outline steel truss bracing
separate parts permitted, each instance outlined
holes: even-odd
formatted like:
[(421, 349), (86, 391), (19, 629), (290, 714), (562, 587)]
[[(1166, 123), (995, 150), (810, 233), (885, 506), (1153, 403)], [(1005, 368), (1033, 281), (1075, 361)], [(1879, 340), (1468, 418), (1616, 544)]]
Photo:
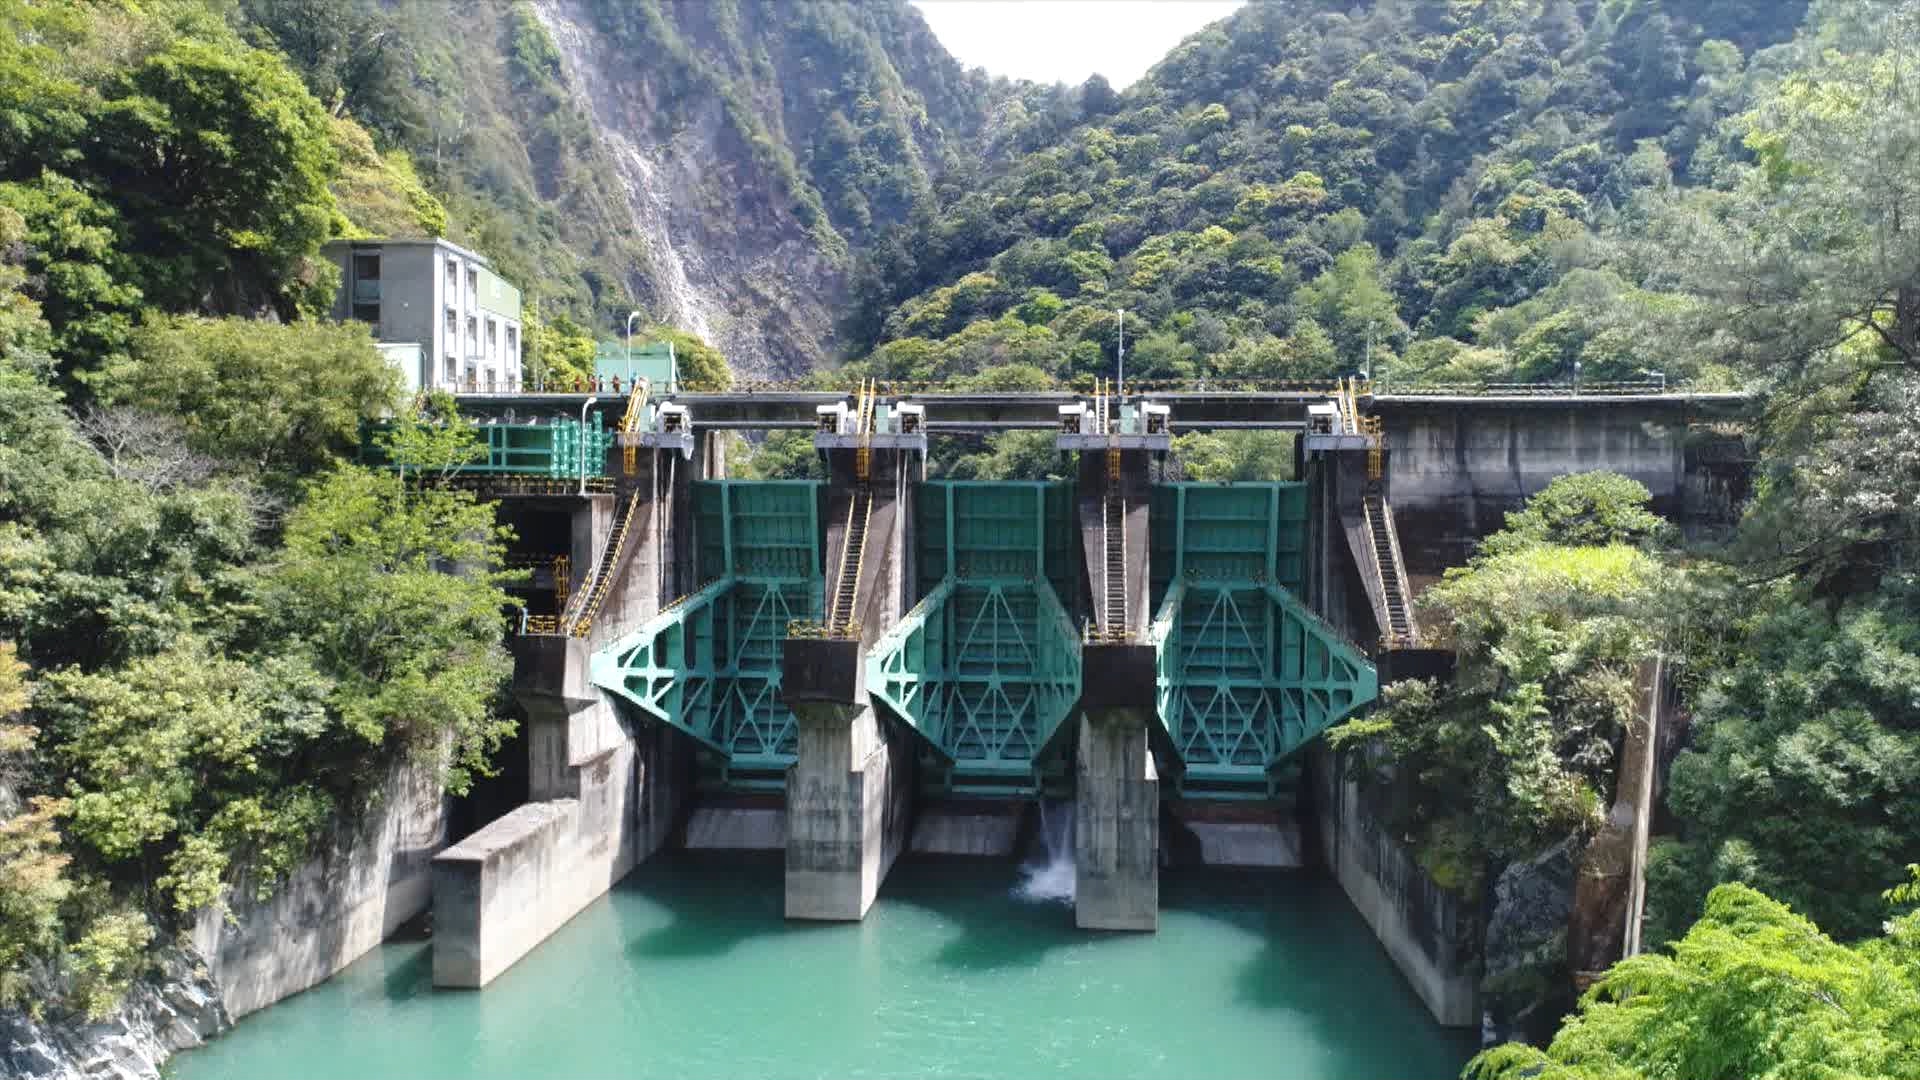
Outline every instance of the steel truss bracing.
[(1179, 583), (1170, 590), (1149, 632), (1156, 651), (1157, 713), (1184, 768), (1179, 782), (1183, 792), (1270, 794), (1277, 769), (1303, 744), (1377, 697), (1377, 675), (1365, 656), (1283, 589), (1251, 582), (1200, 581)]
[(1177, 782), (1183, 794), (1264, 797), (1272, 794), (1286, 760), (1312, 738), (1376, 698), (1377, 674), (1365, 655), (1295, 597), (1304, 575), (1306, 504), (1303, 484), (1164, 485), (1155, 492), (1155, 586), (1161, 600), (1148, 636), (1156, 651), (1157, 712), (1182, 769)]
[(935, 762), (954, 786), (974, 791), (1034, 791), (1080, 688), (1080, 645), (1073, 619), (1061, 603), (1054, 583), (1073, 580), (1076, 547), (1070, 490), (1061, 484), (937, 482), (923, 485), (918, 498), (918, 560), (923, 597), (917, 606), (868, 651), (866, 676), (868, 692), (886, 710), (922, 736)]
[(1045, 581), (945, 581), (873, 647), (867, 659), (867, 687), (876, 701), (921, 735), (950, 768), (953, 781), (975, 788), (1004, 786), (1024, 790), (1036, 783), (1042, 758), (1078, 696), (1081, 671), (1079, 641), (1070, 618)]
[(823, 594), (817, 481), (702, 481), (693, 485), (700, 574), (711, 583), (667, 608), (593, 657), (592, 682), (635, 706), (643, 715), (686, 732), (715, 755), (725, 775), (778, 774), (794, 761), (797, 737), (793, 715), (780, 696), (782, 642), (789, 622), (822, 618)]

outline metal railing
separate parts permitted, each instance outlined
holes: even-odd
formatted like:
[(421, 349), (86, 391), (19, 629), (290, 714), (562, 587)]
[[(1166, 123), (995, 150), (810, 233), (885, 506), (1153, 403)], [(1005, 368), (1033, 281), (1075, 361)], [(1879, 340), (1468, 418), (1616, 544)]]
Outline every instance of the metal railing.
[[(1592, 396), (1655, 395), (1677, 392), (1664, 380), (1524, 383), (1516, 382), (1458, 383), (1360, 382), (1359, 396)], [(1134, 397), (1162, 394), (1295, 394), (1305, 396), (1332, 396), (1340, 391), (1343, 380), (1298, 380), (1208, 377), (1204, 379), (1130, 380), (1126, 389)], [(482, 397), (546, 393), (579, 395), (614, 391), (611, 380), (522, 380), (516, 377), (490, 390), (463, 381), (456, 390), (463, 395)], [(874, 394), (889, 398), (922, 395), (1015, 394), (1022, 393), (988, 390), (959, 383), (876, 379), (869, 381)], [(761, 394), (831, 393), (833, 389), (803, 380), (740, 380), (724, 393), (746, 396)], [(1095, 388), (1083, 381), (1057, 383), (1032, 393), (1092, 395)]]
[[(417, 482), (424, 487), (466, 490), (485, 497), (524, 496), (577, 496), (582, 493), (579, 479), (505, 474), (459, 474), (453, 476), (419, 478)], [(586, 494), (608, 494), (613, 492), (613, 478), (588, 476), (584, 483)]]

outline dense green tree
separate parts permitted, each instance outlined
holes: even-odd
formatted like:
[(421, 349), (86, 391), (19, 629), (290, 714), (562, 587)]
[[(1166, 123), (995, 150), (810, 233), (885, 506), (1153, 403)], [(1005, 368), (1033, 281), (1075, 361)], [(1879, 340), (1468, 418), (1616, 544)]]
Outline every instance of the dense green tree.
[(1060, 479), (1071, 475), (1070, 468), (1057, 448), (1054, 433), (1046, 431), (1012, 431), (990, 437), (988, 449), (960, 457), (947, 468), (947, 478), (965, 480), (1031, 480)]
[[(104, 81), (88, 157), (91, 170), (110, 186), (126, 225), (138, 284), (148, 300), (174, 310), (234, 310), (256, 297), (272, 303), (284, 315), (329, 309), (335, 282), (304, 262), (332, 232), (336, 207), (329, 185), (339, 167), (327, 114), (277, 56), (242, 46), (229, 32), (200, 26)], [(264, 297), (253, 292), (261, 282), (270, 286)]]
[(65, 369), (97, 366), (103, 359), (124, 355), (134, 315), (143, 297), (139, 289), (126, 282), (131, 271), (123, 251), (121, 217), (112, 206), (92, 196), (73, 181), (51, 171), (24, 183), (0, 183), (0, 206), (14, 211), (24, 223), (23, 266), (32, 277), (17, 288), (34, 300), (54, 331), (53, 348)]
[(1920, 622), (1920, 583), (1909, 574), (1831, 613), (1783, 586), (1763, 589), (1734, 601), (1746, 614), (1734, 617), (1735, 643), (1696, 698), (1692, 745), (1673, 762), (1668, 802), (1680, 820), (1678, 834), (1660, 846), (1650, 870), (1651, 940), (1681, 932), (1712, 884), (1741, 881), (1782, 899), (1845, 939), (1871, 934), (1881, 916), (1877, 893), (1895, 882), (1920, 845)]
[(69, 669), (47, 676), (41, 708), (71, 802), (69, 832), (104, 862), (129, 862), (156, 888), (165, 907), (185, 914), (215, 901), (237, 855), (270, 884), (291, 869), (333, 807), (325, 795), (303, 783), (287, 784), (271, 766), (276, 724), (321, 724), (326, 713), (310, 695), (312, 681), (278, 681), (285, 665), (255, 665), (212, 654), (202, 642), (186, 639), (170, 649), (116, 670), (90, 674)]
[(1662, 642), (1672, 588), (1658, 561), (1634, 545), (1649, 540), (1645, 490), (1627, 480), (1562, 482), (1510, 517), (1514, 529), (1490, 537), (1469, 567), (1452, 570), (1418, 602), (1422, 625), (1459, 657), (1453, 683), (1403, 682), (1387, 690), (1384, 709), (1333, 731), (1336, 746), (1376, 745), (1363, 778), (1380, 783), (1374, 767), (1392, 765), (1397, 823), (1413, 841), (1416, 855), (1444, 886), (1471, 889), (1490, 868), (1534, 853), (1560, 836), (1596, 828), (1612, 791), (1616, 746), (1635, 711), (1634, 671)]
[(262, 45), (282, 50), (316, 98), (335, 115), (354, 115), (387, 137), (402, 140), (417, 136), (426, 121), (419, 98), (410, 84), (409, 67), (419, 59), (394, 15), (365, 0), (241, 0), (240, 9)]
[(326, 701), (348, 750), (347, 764), (371, 750), (406, 751), (429, 761), (445, 753), (445, 779), (450, 791), (464, 791), (475, 775), (489, 774), (491, 753), (514, 725), (494, 712), (493, 702), (512, 670), (501, 640), (502, 612), (511, 603), (500, 587), (507, 531), (494, 523), (494, 508), (461, 491), (410, 488), (398, 475), (343, 465), (313, 484), (287, 522), (283, 549), (260, 585), (259, 600), (278, 639), (296, 644), (331, 686)]
[(1807, 1077), (1851, 1077), (1902, 1080), (1920, 1076), (1920, 914), (1909, 913), (1887, 923), (1885, 936), (1851, 947), (1838, 945), (1790, 908), (1742, 885), (1724, 885), (1712, 892), (1701, 920), (1667, 952), (1644, 954), (1621, 962), (1593, 987), (1546, 1051), (1511, 1043), (1482, 1053), (1465, 1070), (1469, 1080), (1632, 1080), (1643, 1077), (1748, 1077), (1757, 1080), (1796, 1080)]
[[(970, 374), (1005, 357), (947, 349), (954, 338), (1011, 309), (1040, 326), (1021, 298), (1042, 289), (1065, 305), (1044, 318), (1056, 337), (1036, 366), (1075, 373), (1113, 370), (1111, 343), (1081, 334), (1095, 312), (1126, 308), (1141, 371), (1172, 378), (1330, 378), (1372, 362), (1401, 380), (1551, 380), (1636, 378), (1650, 356), (1678, 382), (1721, 360), (1706, 349), (1675, 351), (1645, 327), (1674, 311), (1628, 310), (1644, 286), (1672, 287), (1630, 259), (1612, 298), (1552, 294), (1562, 280), (1613, 258), (1611, 229), (1646, 214), (1638, 195), (1662, 185), (1692, 188), (1713, 180), (1728, 153), (1718, 141), (1694, 151), (1725, 117), (1749, 108), (1755, 80), (1745, 55), (1791, 39), (1806, 6), (1795, 2), (1733, 21), (1672, 4), (1349, 4), (1329, 0), (1250, 5), (1197, 35), (1112, 104), (1024, 149), (977, 186), (953, 186), (937, 212), (912, 215), (905, 235), (877, 247), (855, 275), (854, 355), (921, 338), (945, 361), (928, 365), (937, 379)], [(1416, 336), (1460, 342), (1460, 366), (1397, 363)]]
[(72, 889), (64, 873), (69, 857), (61, 850), (55, 820), (69, 809), (66, 801), (42, 795), (23, 804), (17, 792), (39, 730), (17, 721), (28, 705), (25, 666), (16, 659), (13, 643), (0, 641), (0, 1005), (20, 1005), (28, 988), (20, 970), (28, 956), (48, 951), (59, 941), (59, 909)]
[(1614, 472), (1576, 473), (1558, 477), (1529, 499), (1523, 509), (1507, 514), (1503, 529), (1482, 542), (1478, 551), (1484, 556), (1501, 554), (1540, 544), (1577, 547), (1616, 544), (1646, 547), (1673, 540), (1673, 526), (1650, 511), (1651, 494), (1643, 484)]
[(1920, 42), (1920, 4), (1894, 0), (1882, 4), (1836, 5), (1799, 47), (1807, 63), (1764, 85), (1750, 109), (1727, 123), (1724, 134), (1741, 156), (1724, 166), (1722, 186), (1711, 191), (1671, 193), (1647, 238), (1676, 263), (1716, 346), (1736, 350), (1760, 371), (1796, 376), (1832, 357), (1831, 346), (1863, 335), (1875, 348), (1859, 356), (1860, 361), (1920, 364), (1920, 137), (1920, 92), (1910, 69)]
[(770, 432), (766, 439), (755, 448), (743, 464), (743, 475), (756, 479), (826, 479), (825, 468), (813, 444), (811, 432)]
[(724, 356), (719, 350), (694, 333), (671, 327), (656, 326), (647, 328), (636, 337), (636, 344), (672, 343), (682, 389), (691, 392), (720, 392), (731, 388), (733, 373)]
[(1197, 432), (1174, 437), (1173, 449), (1182, 475), (1187, 480), (1213, 482), (1246, 481), (1287, 481), (1295, 478), (1295, 438), (1292, 432), (1247, 431), (1243, 432)]
[(1383, 361), (1406, 335), (1406, 328), (1383, 281), (1378, 254), (1368, 245), (1360, 245), (1343, 252), (1329, 269), (1300, 291), (1299, 307), (1329, 333), (1345, 364), (1356, 371), (1371, 359)]
[(374, 346), (365, 324), (309, 322), (279, 325), (250, 320), (180, 317), (156, 320), (139, 332), (130, 360), (112, 367), (100, 387), (107, 401), (161, 409), (183, 418), (191, 446), (253, 472), (284, 479), (310, 472), (357, 447), (362, 423), (381, 417), (398, 404), (400, 376)]

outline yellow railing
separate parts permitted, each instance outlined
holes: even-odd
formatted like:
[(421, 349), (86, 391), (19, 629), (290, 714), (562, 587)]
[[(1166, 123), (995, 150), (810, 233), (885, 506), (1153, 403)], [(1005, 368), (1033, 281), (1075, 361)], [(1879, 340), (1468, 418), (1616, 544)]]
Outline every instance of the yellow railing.
[(786, 636), (790, 638), (844, 640), (857, 640), (863, 635), (863, 625), (857, 620), (852, 620), (836, 625), (814, 620), (791, 620), (787, 625)]
[(1369, 438), (1367, 464), (1369, 480), (1377, 481), (1381, 479), (1383, 474), (1384, 429), (1382, 419), (1376, 415), (1361, 418), (1360, 431)]
[(876, 411), (877, 385), (873, 379), (861, 380), (856, 399), (856, 432), (860, 440), (856, 452), (856, 477), (863, 484), (871, 478), (871, 439)]
[[(644, 378), (635, 378), (626, 412), (623, 417), (620, 430), (623, 434), (636, 435), (643, 429), (645, 409), (650, 387), (649, 381)], [(623, 450), (623, 473), (630, 477), (637, 474), (638, 457), (636, 441), (629, 439)]]

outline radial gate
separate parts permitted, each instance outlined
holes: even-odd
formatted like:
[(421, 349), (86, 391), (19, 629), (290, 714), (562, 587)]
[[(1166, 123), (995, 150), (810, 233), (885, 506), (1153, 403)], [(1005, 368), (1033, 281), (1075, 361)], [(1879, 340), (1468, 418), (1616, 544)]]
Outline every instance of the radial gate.
[(716, 480), (692, 484), (699, 580), (708, 582), (593, 657), (591, 681), (627, 701), (648, 717), (674, 726), (698, 741), (719, 781), (734, 788), (779, 787), (795, 756), (797, 736), (792, 712), (780, 697), (782, 643), (790, 621), (821, 619), (824, 599), (820, 482)]
[(1378, 696), (1377, 674), (1366, 656), (1297, 599), (1306, 575), (1307, 489), (1299, 483), (1181, 484), (1157, 486), (1152, 511), (1154, 597), (1158, 601), (1148, 640), (1156, 648), (1158, 713), (1179, 771), (1173, 782), (1187, 797), (1270, 798), (1286, 783), (1290, 756), (1306, 742)]
[(915, 558), (918, 604), (868, 652), (866, 686), (877, 703), (923, 737), (923, 783), (975, 792), (1022, 793), (1039, 790), (1049, 770), (1058, 770), (1059, 735), (1080, 689), (1080, 636), (1060, 596), (1076, 596), (1078, 546), (1071, 488), (1062, 482), (928, 482), (917, 487)]

